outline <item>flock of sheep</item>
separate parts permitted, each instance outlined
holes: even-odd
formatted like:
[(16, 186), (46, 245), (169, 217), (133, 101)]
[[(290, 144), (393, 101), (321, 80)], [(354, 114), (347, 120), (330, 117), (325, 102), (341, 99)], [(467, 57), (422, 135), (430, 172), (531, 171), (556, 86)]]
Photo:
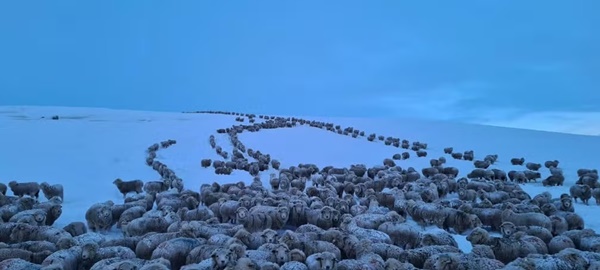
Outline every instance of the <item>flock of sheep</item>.
[[(202, 269), (232, 270), (267, 269), (295, 270), (398, 269), (600, 269), (600, 235), (585, 227), (584, 220), (574, 210), (573, 204), (579, 199), (586, 205), (593, 196), (598, 204), (600, 197), (597, 170), (578, 169), (579, 179), (568, 193), (554, 199), (548, 191), (531, 197), (520, 185), (541, 179), (544, 186), (562, 185), (565, 178), (557, 160), (542, 164), (527, 162), (522, 158), (511, 158), (511, 163), (525, 169), (507, 172), (493, 167), (499, 157), (491, 154), (477, 160), (473, 151), (456, 152), (450, 147), (443, 150), (449, 157), (474, 163), (474, 170), (465, 173), (446, 165), (446, 157), (431, 158), (429, 167), (420, 169), (399, 167), (396, 161), (411, 158), (411, 150), (419, 159), (427, 156), (428, 144), (372, 134), (350, 127), (344, 128), (336, 124), (300, 119), (211, 111), (199, 113), (217, 113), (235, 116), (240, 124), (217, 130), (217, 134), (209, 137), (208, 142), (221, 159), (201, 159), (200, 166), (214, 169), (215, 174), (231, 174), (235, 171), (246, 171), (253, 180), (247, 182), (201, 184), (199, 188), (185, 188), (183, 180), (165, 164), (157, 160), (157, 152), (177, 144), (176, 140), (167, 140), (148, 146), (145, 163), (160, 175), (160, 181), (151, 181), (115, 179), (113, 183), (124, 198), (122, 204), (109, 201), (94, 204), (85, 212), (85, 222), (73, 222), (62, 228), (52, 226), (62, 212), (63, 188), (60, 184), (13, 182), (0, 186), (0, 246), (0, 269), (116, 269), (120, 270), (179, 269), (189, 270)], [(266, 153), (246, 147), (237, 136), (243, 132), (257, 132), (263, 129), (292, 128), (299, 125), (306, 125), (357, 138), (362, 138), (404, 150), (374, 166), (355, 164), (345, 168), (307, 164), (286, 167)], [(466, 235), (473, 248), (469, 253), (461, 251), (452, 234)], [(215, 136), (226, 136), (232, 147), (231, 153), (218, 144)], [(120, 238), (107, 233), (115, 227), (123, 234)], [(550, 175), (542, 179), (541, 168), (547, 169)], [(261, 179), (261, 172), (272, 171), (267, 179)], [(47, 201), (39, 202), (40, 189)], [(14, 196), (5, 195), (9, 187)]]

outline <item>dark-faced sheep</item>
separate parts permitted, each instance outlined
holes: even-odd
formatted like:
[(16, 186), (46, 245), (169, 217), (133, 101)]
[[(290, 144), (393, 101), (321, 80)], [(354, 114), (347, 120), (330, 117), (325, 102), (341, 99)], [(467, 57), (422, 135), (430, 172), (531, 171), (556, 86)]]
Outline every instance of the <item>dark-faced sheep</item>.
[(543, 166), (539, 163), (527, 162), (525, 165), (528, 170), (535, 171), (537, 171)]
[(123, 181), (122, 179), (118, 178), (112, 182), (115, 184), (120, 192), (121, 193), (122, 193), (124, 198), (125, 198), (127, 193), (134, 192), (137, 194), (141, 193), (143, 190), (144, 185), (143, 181), (139, 180)]
[(57, 184), (51, 185), (46, 182), (41, 182), (40, 187), (45, 197), (49, 200), (54, 197), (59, 197), (63, 202), (64, 200), (64, 189), (62, 184)]
[(8, 185), (15, 196), (23, 197), (24, 195), (28, 195), (35, 198), (39, 198), (40, 186), (37, 182), (22, 182), (20, 183), (16, 181), (9, 181)]
[(511, 158), (511, 160), (510, 160), (512, 165), (518, 165), (520, 166), (524, 164), (525, 160), (522, 156), (521, 158)]
[(578, 198), (581, 199), (584, 204), (588, 205), (589, 201), (589, 200), (592, 196), (592, 191), (590, 187), (586, 185), (576, 185), (578, 184), (571, 186), (570, 191), (570, 195), (576, 203)]

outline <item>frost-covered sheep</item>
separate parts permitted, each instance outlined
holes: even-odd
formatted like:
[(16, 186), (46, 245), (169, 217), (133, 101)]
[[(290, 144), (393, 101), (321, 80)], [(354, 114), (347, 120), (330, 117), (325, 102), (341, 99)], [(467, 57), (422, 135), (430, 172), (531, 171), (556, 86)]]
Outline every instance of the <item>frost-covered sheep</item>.
[(17, 213), (9, 219), (9, 222), (23, 222), (20, 220), (24, 219), (26, 220), (31, 217), (34, 222), (35, 223), (30, 225), (45, 225), (46, 219), (46, 215), (47, 215), (45, 211), (41, 209), (30, 209), (32, 210), (28, 210), (22, 211)]
[(86, 212), (85, 216), (88, 228), (93, 232), (102, 231), (108, 231), (112, 227), (113, 221), (112, 211), (111, 207), (115, 205), (111, 200), (106, 202), (93, 204)]
[(162, 181), (149, 181), (145, 183), (143, 187), (144, 192), (145, 192), (149, 194), (157, 194), (164, 191), (168, 190), (170, 188)]
[(50, 184), (46, 182), (41, 182), (40, 187), (45, 197), (49, 200), (54, 197), (59, 197), (63, 202), (64, 200), (64, 189), (62, 184), (58, 184), (50, 185)]
[(31, 225), (23, 223), (18, 223), (12, 230), (10, 233), (10, 240), (15, 243), (29, 241), (47, 241), (55, 243), (63, 237), (71, 237), (71, 235), (65, 231), (61, 229), (50, 226), (39, 226)]
[(439, 245), (446, 245), (451, 246), (458, 247), (458, 244), (452, 235), (445, 231), (437, 230), (433, 231), (431, 231), (427, 232), (422, 235), (420, 243), (420, 247)]
[(411, 263), (414, 266), (418, 268), (423, 268), (425, 261), (432, 256), (436, 254), (445, 253), (462, 253), (458, 248), (450, 246), (427, 246), (421, 248), (406, 250), (403, 252), (399, 258), (399, 260)]
[(452, 148), (454, 147), (447, 147), (443, 149), (444, 153), (447, 154), (452, 154), (454, 149)]
[(126, 247), (117, 246), (111, 247), (100, 247), (97, 243), (88, 243), (82, 246), (82, 255), (81, 253), (82, 264), (87, 267), (90, 267), (100, 260), (105, 259), (117, 257), (123, 259), (131, 259), (136, 258), (135, 252)]
[(336, 269), (336, 264), (338, 260), (333, 253), (329, 252), (323, 252), (319, 253), (316, 253), (311, 255), (307, 257), (306, 262), (306, 264), (308, 268), (308, 270), (331, 270)]
[(576, 203), (578, 198), (581, 199), (584, 204), (589, 204), (589, 200), (592, 196), (591, 188), (587, 185), (579, 185), (577, 184), (570, 187), (570, 195)]
[(271, 228), (273, 223), (272, 217), (267, 213), (260, 211), (250, 213), (247, 208), (243, 207), (239, 207), (236, 212), (236, 219), (239, 224), (243, 224), (244, 228), (251, 232), (256, 232), (261, 231), (265, 229)]
[(146, 214), (146, 208), (143, 206), (134, 206), (125, 210), (120, 216), (117, 222), (116, 227), (121, 229), (122, 225), (122, 224), (126, 224), (137, 218), (138, 218), (142, 217), (145, 212)]
[(60, 250), (49, 255), (41, 264), (43, 270), (49, 269), (56, 270), (60, 269), (69, 270), (75, 270), (79, 269), (81, 263), (82, 248), (79, 246), (74, 246), (67, 249)]
[(25, 195), (29, 195), (30, 197), (39, 198), (40, 186), (37, 182), (22, 182), (20, 183), (16, 181), (9, 181), (8, 185), (15, 196), (23, 197)]
[(169, 225), (176, 221), (180, 220), (176, 213), (170, 213), (163, 216), (144, 216), (135, 219), (129, 222), (124, 222), (121, 224), (124, 235), (129, 237), (134, 236), (140, 236), (150, 232), (166, 232)]
[(475, 202), (477, 198), (477, 193), (476, 191), (471, 189), (466, 189), (462, 188), (458, 190), (458, 195), (460, 200), (467, 201)]
[(123, 181), (122, 179), (118, 178), (112, 182), (115, 184), (120, 192), (121, 194), (122, 192), (124, 199), (128, 193), (134, 192), (137, 194), (141, 193), (143, 190), (144, 185), (143, 181), (139, 180)]
[(549, 217), (541, 213), (537, 213), (533, 212), (529, 213), (516, 213), (510, 209), (507, 209), (502, 212), (501, 216), (502, 218), (502, 222), (511, 222), (517, 226), (533, 226), (531, 225), (543, 227), (549, 230), (552, 230), (552, 223)]
[(157, 259), (162, 258), (166, 259), (171, 262), (172, 269), (178, 269), (182, 266), (186, 264), (187, 257), (193, 249), (201, 245), (202, 243), (200, 240), (192, 238), (185, 238), (181, 237), (177, 238), (171, 239), (158, 245), (154, 251), (152, 252), (151, 259)]
[(76, 221), (77, 222), (72, 222), (63, 227), (63, 229), (74, 237), (77, 236), (87, 233), (87, 229), (86, 225), (82, 222)]
[(553, 237), (551, 241), (548, 244), (548, 251), (550, 254), (554, 254), (558, 253), (562, 250), (566, 249), (567, 248), (575, 248), (575, 244), (573, 242), (569, 237), (562, 235), (558, 235), (554, 237)]
[(383, 232), (376, 230), (370, 229), (366, 229), (359, 227), (353, 219), (353, 218), (349, 216), (344, 216), (340, 224), (340, 230), (356, 235), (357, 238), (362, 239), (367, 239), (375, 243), (387, 243), (391, 245), (392, 241), (389, 235)]
[(379, 226), (378, 231), (388, 234), (393, 241), (395, 245), (405, 249), (415, 248), (419, 245), (420, 241), (421, 232), (420, 228), (416, 226), (409, 223), (401, 222), (386, 222)]
[(0, 194), (5, 195), (6, 195), (7, 189), (8, 188), (4, 183), (0, 183)]

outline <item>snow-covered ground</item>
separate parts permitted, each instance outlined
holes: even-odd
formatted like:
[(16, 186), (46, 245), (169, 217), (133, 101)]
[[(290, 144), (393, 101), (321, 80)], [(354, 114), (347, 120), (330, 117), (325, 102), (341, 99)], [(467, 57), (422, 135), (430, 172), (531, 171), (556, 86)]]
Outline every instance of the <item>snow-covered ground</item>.
[[(202, 169), (199, 162), (203, 158), (221, 159), (208, 144), (208, 138), (216, 129), (238, 124), (234, 116), (114, 110), (92, 108), (36, 107), (0, 107), (0, 138), (4, 144), (0, 154), (0, 182), (6, 183), (12, 180), (62, 183), (65, 189), (65, 199), (63, 213), (55, 226), (63, 226), (73, 221), (83, 221), (86, 209), (94, 203), (108, 200), (121, 201), (123, 197), (112, 183), (115, 178), (151, 180), (159, 180), (159, 175), (144, 163), (146, 147), (154, 143), (169, 139), (177, 139), (177, 144), (167, 149), (159, 150), (157, 159), (165, 163), (183, 179), (187, 188), (197, 191), (202, 183), (240, 181), (249, 182), (250, 178), (246, 171), (236, 171), (230, 176), (216, 176), (212, 169)], [(350, 126), (372, 133), (429, 143), (428, 158), (417, 158), (411, 150), (411, 159), (396, 162), (401, 166), (420, 168), (428, 166), (430, 159), (445, 156), (442, 148), (452, 146), (458, 151), (473, 150), (477, 159), (489, 154), (499, 154), (499, 161), (493, 167), (508, 170), (524, 168), (510, 165), (510, 158), (523, 156), (528, 161), (543, 163), (547, 160), (559, 160), (567, 179), (563, 187), (544, 187), (539, 183), (526, 184), (522, 187), (532, 195), (548, 190), (554, 197), (567, 192), (576, 179), (576, 170), (580, 168), (597, 168), (598, 162), (594, 153), (600, 153), (600, 137), (564, 134), (475, 125), (403, 119), (360, 119), (315, 117), (310, 119), (336, 123), (343, 127)], [(254, 133), (244, 132), (238, 137), (247, 147), (259, 150), (281, 161), (284, 167), (305, 163), (313, 163), (319, 166), (348, 166), (352, 164), (363, 163), (369, 166), (382, 164), (382, 160), (404, 150), (385, 145), (381, 142), (369, 142), (363, 137), (357, 139), (306, 126), (285, 129), (264, 130)], [(574, 209), (585, 218), (586, 226), (600, 232), (600, 207), (592, 203), (588, 206), (577, 202)], [(474, 168), (471, 162), (455, 160), (447, 156), (448, 165), (461, 169), (461, 176)], [(217, 143), (224, 146), (229, 145), (225, 136), (216, 135)], [(465, 242), (463, 237), (457, 237), (464, 250), (470, 250), (470, 244)], [(54, 115), (62, 117), (57, 121), (48, 119)], [(550, 173), (543, 167), (542, 177)], [(264, 179), (268, 178), (269, 171), (262, 173)]]

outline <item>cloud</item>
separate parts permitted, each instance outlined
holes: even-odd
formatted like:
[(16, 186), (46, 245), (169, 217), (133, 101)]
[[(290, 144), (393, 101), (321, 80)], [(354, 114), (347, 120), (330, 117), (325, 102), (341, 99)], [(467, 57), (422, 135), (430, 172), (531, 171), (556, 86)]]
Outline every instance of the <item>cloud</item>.
[(470, 118), (475, 117), (476, 109), (480, 105), (471, 106), (470, 103), (483, 98), (489, 87), (486, 83), (475, 81), (467, 81), (461, 83), (444, 85), (431, 89), (418, 89), (398, 90), (394, 94), (390, 94), (374, 97), (366, 101), (368, 105), (386, 109), (394, 116), (411, 117), (444, 120), (450, 120)]
[(544, 112), (538, 112), (526, 113), (517, 117), (506, 118), (504, 119), (500, 117), (486, 121), (475, 121), (474, 123), (496, 126), (528, 129), (554, 132), (596, 136), (600, 134), (600, 112), (570, 112), (546, 111)]
[(365, 101), (368, 105), (388, 112), (391, 117), (402, 117), (419, 118), (462, 122), (495, 126), (545, 131), (554, 132), (595, 136), (600, 135), (600, 112), (552, 111), (533, 111), (511, 107), (502, 107), (496, 106), (490, 93), (492, 86), (484, 82), (474, 81), (468, 81), (451, 85), (443, 85), (434, 89), (403, 91), (393, 95), (378, 96)]

